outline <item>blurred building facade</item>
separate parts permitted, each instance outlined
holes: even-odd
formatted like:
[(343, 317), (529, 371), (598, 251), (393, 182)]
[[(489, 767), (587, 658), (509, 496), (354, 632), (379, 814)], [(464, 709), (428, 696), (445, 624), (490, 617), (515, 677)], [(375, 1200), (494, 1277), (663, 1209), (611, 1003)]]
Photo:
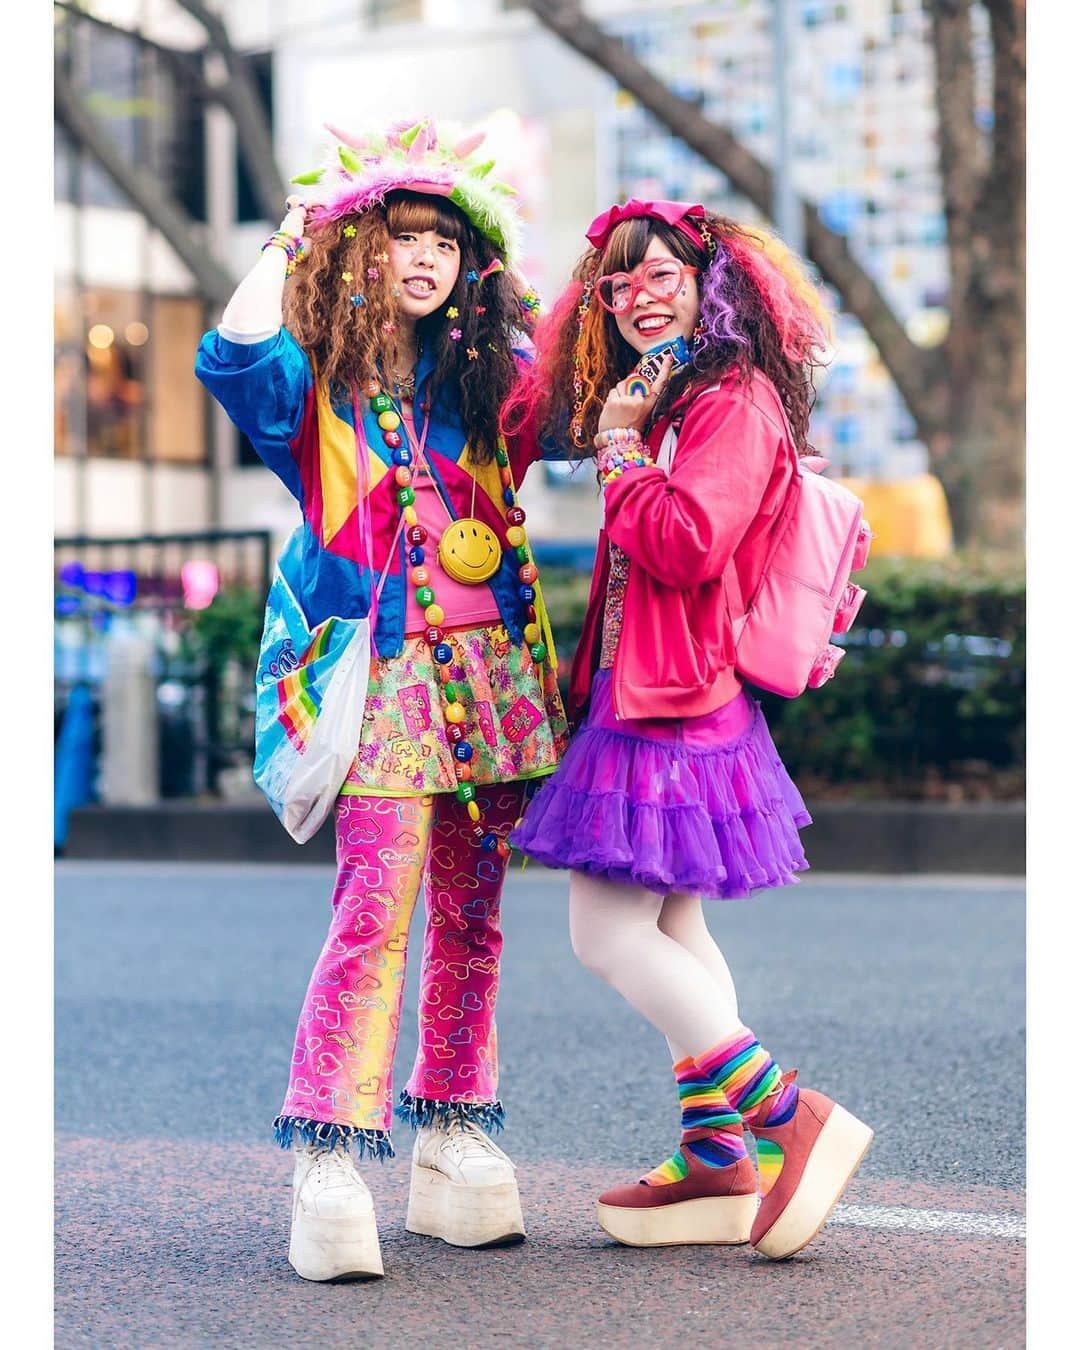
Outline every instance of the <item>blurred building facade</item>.
[[(519, 188), (527, 220), (525, 267), (544, 295), (554, 293), (582, 248), (584, 225), (603, 204), (633, 194), (697, 199), (736, 216), (759, 218), (720, 175), (657, 126), (609, 80), (549, 35), (516, 0), (227, 0), (219, 6), (237, 45), (254, 53), (284, 173), (311, 167), (324, 119), (349, 126), (427, 112), (467, 124), (488, 119), (491, 146)], [(295, 505), (195, 381), (191, 365), (199, 334), (219, 317), (200, 302), (184, 266), (92, 162), (58, 133), (56, 160), (56, 530), (67, 535), (167, 533), (211, 528), (267, 528), (280, 538), (294, 523)], [(946, 322), (944, 224), (937, 173), (932, 61), (921, 0), (799, 0), (790, 73), (795, 112), (794, 178), (875, 276), (917, 342), (939, 341)], [(134, 160), (152, 169), (204, 232), (205, 246), (240, 277), (268, 232), (255, 210), (228, 116), (196, 95), (203, 31), (170, 0), (98, 0), (93, 14), (138, 29), (173, 56), (85, 21), (69, 27), (62, 52), (98, 115)], [(772, 155), (775, 120), (771, 0), (715, 0), (701, 5), (595, 0), (588, 12), (624, 37), (660, 77), (730, 127), (766, 160)], [(846, 475), (901, 480), (924, 471), (926, 456), (882, 364), (858, 324), (841, 315), (834, 366), (823, 382), (813, 429), (816, 444)], [(535, 538), (588, 538), (596, 524), (596, 491), (589, 472), (568, 477), (557, 467), (534, 475), (525, 493)]]

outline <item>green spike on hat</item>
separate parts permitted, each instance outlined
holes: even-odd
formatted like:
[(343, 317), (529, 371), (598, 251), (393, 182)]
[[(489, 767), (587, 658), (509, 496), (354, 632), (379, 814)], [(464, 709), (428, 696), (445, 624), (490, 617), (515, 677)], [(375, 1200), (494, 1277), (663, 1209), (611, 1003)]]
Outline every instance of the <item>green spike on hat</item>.
[(513, 264), (520, 247), (521, 220), (512, 199), (516, 190), (491, 176), (495, 159), (480, 160), (474, 156), (486, 133), (468, 133), (459, 128), (438, 130), (433, 119), (427, 118), (414, 123), (398, 122), (381, 131), (352, 134), (326, 123), (333, 139), (321, 168), (295, 177), (292, 182), (316, 188), (308, 197), (311, 228), (382, 205), (388, 192), (402, 190), (448, 198), (509, 264)]

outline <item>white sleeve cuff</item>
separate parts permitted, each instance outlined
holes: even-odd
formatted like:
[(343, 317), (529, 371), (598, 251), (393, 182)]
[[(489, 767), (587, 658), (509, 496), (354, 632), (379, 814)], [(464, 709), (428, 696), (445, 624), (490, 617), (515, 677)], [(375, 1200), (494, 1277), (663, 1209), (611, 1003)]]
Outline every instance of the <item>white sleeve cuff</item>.
[(228, 327), (220, 323), (217, 330), (223, 338), (231, 342), (242, 345), (249, 345), (264, 341), (275, 336), (279, 332), (279, 327), (261, 330), (257, 332), (242, 332)]

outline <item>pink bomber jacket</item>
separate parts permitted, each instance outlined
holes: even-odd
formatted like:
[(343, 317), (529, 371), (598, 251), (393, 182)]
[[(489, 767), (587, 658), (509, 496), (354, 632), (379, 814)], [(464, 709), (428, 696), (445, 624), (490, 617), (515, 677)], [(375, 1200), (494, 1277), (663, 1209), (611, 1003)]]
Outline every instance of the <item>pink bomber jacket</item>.
[(647, 444), (655, 459), (671, 421), (681, 419), (675, 456), (669, 474), (660, 467), (631, 468), (605, 487), (606, 528), (601, 532), (583, 632), (573, 660), (568, 713), (575, 724), (583, 715), (598, 662), (609, 567), (609, 539), (626, 553), (630, 560), (622, 626), (612, 672), (613, 702), (619, 718), (688, 718), (712, 712), (738, 694), (742, 685), (734, 667), (732, 612), (739, 613), (761, 576), (771, 519), (784, 499), (793, 470), (787, 421), (775, 385), (759, 370), (745, 383), (733, 372), (672, 410), (651, 429)]

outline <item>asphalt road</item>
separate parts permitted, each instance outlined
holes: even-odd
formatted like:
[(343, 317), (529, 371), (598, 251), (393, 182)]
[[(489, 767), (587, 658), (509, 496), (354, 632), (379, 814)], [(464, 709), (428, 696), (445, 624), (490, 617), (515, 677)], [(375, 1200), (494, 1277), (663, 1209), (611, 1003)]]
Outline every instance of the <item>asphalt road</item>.
[[(710, 923), (739, 984), (742, 1015), (777, 1058), (876, 1127), (876, 1140), (834, 1221), (797, 1259), (777, 1266), (743, 1249), (679, 1248), (641, 1252), (613, 1245), (593, 1222), (595, 1193), (664, 1159), (677, 1139), (677, 1112), (661, 1037), (573, 959), (565, 929), (566, 878), (532, 868), (508, 882), (499, 1035), (508, 1128), (499, 1141), (518, 1164), (529, 1241), (495, 1253), (461, 1251), (403, 1232), (410, 1135), (399, 1129), (397, 1159), (366, 1171), (376, 1197), (387, 1279), (369, 1285), (315, 1286), (298, 1281), (286, 1262), (290, 1162), (268, 1138), (283, 1093), (297, 1010), (323, 937), (331, 876), (324, 868), (66, 863), (56, 866), (57, 1347), (400, 1347), (443, 1342), (469, 1346), (672, 1346), (735, 1338), (760, 1346), (1011, 1346), (1023, 1343), (1024, 919), (1022, 889), (1008, 881), (823, 877), (787, 890), (710, 908)], [(416, 1042), (416, 966), (409, 973), (396, 1077), (404, 1083)]]

